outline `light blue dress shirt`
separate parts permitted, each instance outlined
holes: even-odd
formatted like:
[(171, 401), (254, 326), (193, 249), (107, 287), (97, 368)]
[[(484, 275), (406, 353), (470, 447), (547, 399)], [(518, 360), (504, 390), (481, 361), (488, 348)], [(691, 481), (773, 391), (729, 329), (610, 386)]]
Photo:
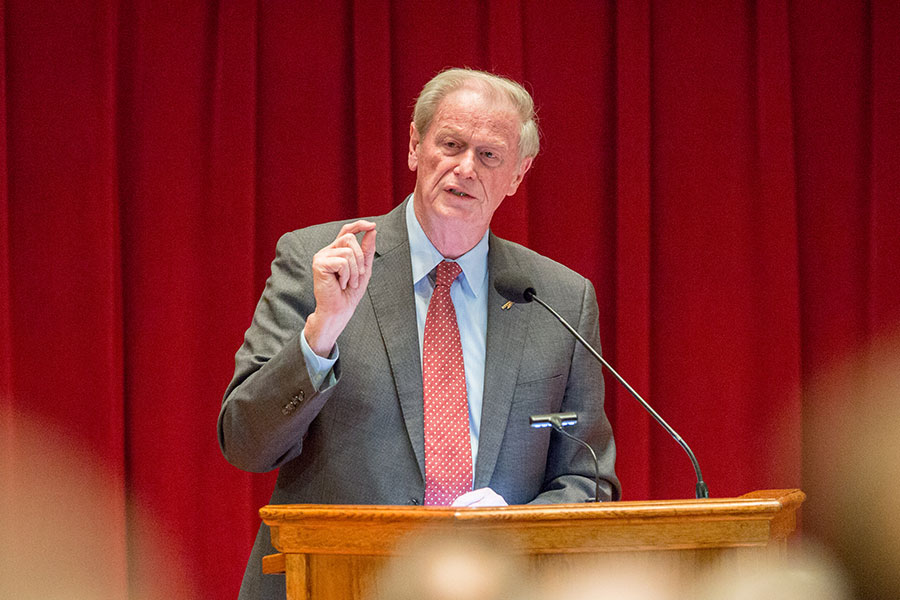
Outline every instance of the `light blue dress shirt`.
[[(464, 362), (469, 415), (470, 437), (474, 470), (477, 453), (483, 401), (485, 356), (486, 352), (487, 306), (489, 280), (487, 267), (488, 237), (487, 231), (480, 241), (467, 253), (455, 260), (463, 271), (451, 287), (451, 296), (457, 316)], [(420, 359), (422, 359), (425, 321), (428, 307), (434, 288), (435, 268), (444, 258), (427, 237), (416, 217), (413, 208), (413, 201), (410, 196), (406, 209), (406, 223), (409, 240), (416, 309)], [(305, 335), (301, 335), (301, 345), (312, 384), (319, 390), (334, 384), (334, 377), (331, 370), (339, 356), (337, 345), (329, 358), (322, 358), (315, 354), (308, 345)]]

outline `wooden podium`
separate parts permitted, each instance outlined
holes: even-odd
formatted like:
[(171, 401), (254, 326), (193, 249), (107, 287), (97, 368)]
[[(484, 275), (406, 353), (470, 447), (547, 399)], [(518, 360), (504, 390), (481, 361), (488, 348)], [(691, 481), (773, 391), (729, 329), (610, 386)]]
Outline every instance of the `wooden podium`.
[(718, 499), (616, 502), (599, 504), (521, 505), (496, 508), (469, 508), (321, 505), (268, 505), (259, 510), (261, 518), (271, 529), (272, 543), (280, 553), (263, 558), (264, 573), (285, 573), (288, 600), (362, 599), (375, 585), (378, 572), (402, 541), (415, 533), (455, 535), (474, 532), (511, 539), (516, 553), (526, 555), (538, 570), (551, 564), (555, 569), (569, 561), (586, 557), (645, 556), (661, 557), (684, 577), (725, 561), (737, 566), (758, 564), (785, 557), (787, 539), (796, 527), (796, 511), (806, 496), (801, 490), (762, 490), (735, 498)]

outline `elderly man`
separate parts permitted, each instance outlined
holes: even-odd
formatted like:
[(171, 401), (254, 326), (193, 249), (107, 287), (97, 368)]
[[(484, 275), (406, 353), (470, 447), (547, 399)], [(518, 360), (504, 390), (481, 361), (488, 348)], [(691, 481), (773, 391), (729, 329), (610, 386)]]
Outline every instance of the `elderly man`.
[[(280, 468), (272, 503), (421, 504), (471, 506), (535, 503), (581, 502), (593, 496), (594, 465), (587, 451), (551, 431), (529, 429), (530, 414), (571, 411), (580, 415), (576, 433), (591, 443), (599, 455), (606, 500), (619, 497), (611, 429), (603, 409), (603, 385), (600, 367), (551, 316), (535, 305), (510, 305), (493, 288), (494, 275), (508, 270), (530, 275), (544, 297), (592, 343), (598, 345), (598, 309), (592, 283), (567, 268), (489, 232), (492, 216), (505, 197), (514, 194), (539, 150), (532, 98), (518, 83), (484, 72), (452, 68), (439, 74), (422, 89), (411, 122), (408, 165), (416, 174), (415, 192), (388, 215), (347, 223), (330, 223), (288, 233), (279, 242), (271, 274), (236, 359), (236, 372), (224, 398), (218, 424), (220, 446), (227, 459), (239, 468), (256, 472)], [(260, 557), (273, 551), (265, 525), (256, 539), (240, 598), (283, 598), (284, 578), (261, 574)]]

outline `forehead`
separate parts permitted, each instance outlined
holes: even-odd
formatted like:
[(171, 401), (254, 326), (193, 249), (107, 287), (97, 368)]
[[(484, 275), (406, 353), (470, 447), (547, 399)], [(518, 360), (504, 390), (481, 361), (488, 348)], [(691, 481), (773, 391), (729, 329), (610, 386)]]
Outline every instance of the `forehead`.
[(433, 119), (430, 129), (433, 134), (437, 135), (447, 131), (479, 138), (488, 138), (488, 141), (500, 142), (511, 147), (517, 144), (520, 126), (518, 118), (513, 107), (506, 99), (493, 97), (481, 90), (469, 88), (462, 88), (447, 95), (440, 103)]

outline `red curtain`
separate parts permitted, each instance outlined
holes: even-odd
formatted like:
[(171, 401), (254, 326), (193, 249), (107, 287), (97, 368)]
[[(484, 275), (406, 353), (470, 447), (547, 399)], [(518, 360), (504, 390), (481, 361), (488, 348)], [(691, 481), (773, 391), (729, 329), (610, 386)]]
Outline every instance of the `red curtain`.
[[(598, 291), (605, 355), (693, 446), (714, 497), (804, 484), (804, 413), (816, 399), (802, 392), (807, 381), (900, 325), (898, 190), (900, 186), (900, 5), (891, 0), (685, 3), (680, 1), (574, 2), (348, 0), (305, 5), (291, 2), (45, 2), (5, 0), (0, 11), (0, 130), (0, 459), (5, 545), (38, 553), (58, 549), (50, 532), (35, 545), (36, 522), (76, 523), (92, 536), (65, 560), (108, 572), (99, 597), (125, 598), (128, 590), (159, 589), (162, 597), (233, 598), (274, 477), (241, 473), (224, 462), (216, 445), (215, 424), (222, 396), (281, 233), (317, 222), (386, 212), (411, 191), (414, 180), (405, 160), (411, 104), (422, 84), (442, 67), (464, 65), (493, 70), (526, 82), (539, 108), (544, 147), (524, 185), (495, 215), (495, 230), (588, 275)], [(694, 472), (679, 449), (610, 378), (607, 409), (615, 428), (625, 499), (692, 497)], [(92, 485), (82, 505), (68, 498)]]

